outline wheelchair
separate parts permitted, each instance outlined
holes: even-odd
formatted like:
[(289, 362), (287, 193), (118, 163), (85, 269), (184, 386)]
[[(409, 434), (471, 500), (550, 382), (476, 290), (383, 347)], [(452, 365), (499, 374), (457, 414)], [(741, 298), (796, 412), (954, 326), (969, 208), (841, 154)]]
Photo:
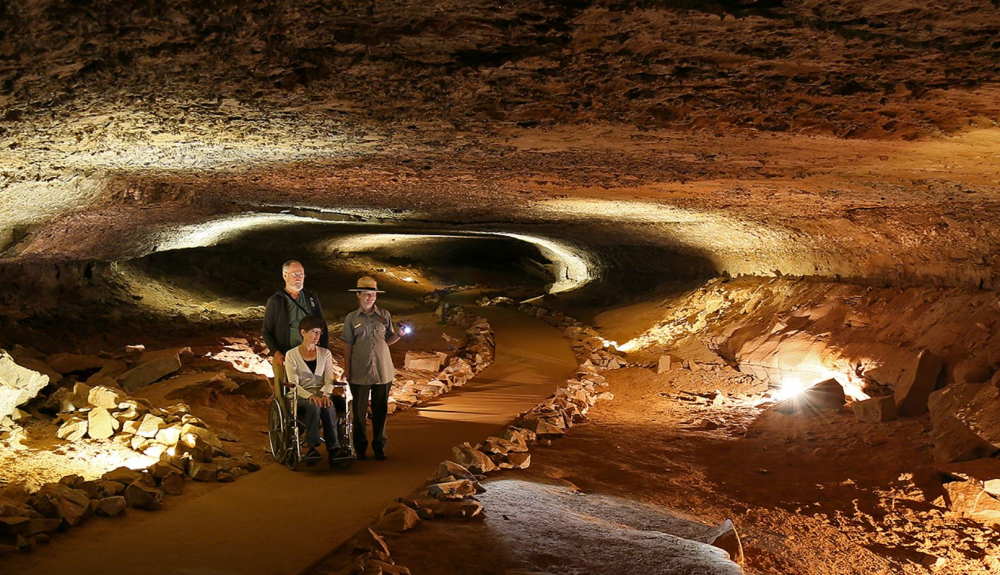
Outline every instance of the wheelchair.
[[(274, 384), (274, 396), (270, 404), (268, 436), (271, 455), (277, 462), (285, 464), (290, 470), (297, 471), (303, 462), (305, 439), (305, 427), (298, 417), (297, 398), (295, 387), (286, 382), (281, 385)], [(333, 460), (333, 467), (340, 469), (348, 469), (353, 465), (355, 458), (351, 413), (352, 403), (346, 384), (335, 385), (335, 389), (339, 388), (346, 391), (344, 395), (346, 407), (345, 413), (337, 413), (335, 425), (342, 448), (346, 450), (344, 455)]]

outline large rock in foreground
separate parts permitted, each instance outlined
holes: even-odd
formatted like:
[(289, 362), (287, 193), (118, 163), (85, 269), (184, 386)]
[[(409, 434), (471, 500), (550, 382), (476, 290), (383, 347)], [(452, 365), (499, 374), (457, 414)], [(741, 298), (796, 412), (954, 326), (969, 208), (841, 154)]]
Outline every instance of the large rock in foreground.
[(998, 389), (989, 384), (964, 384), (956, 383), (932, 393), (928, 402), (933, 427), (931, 437), (934, 447), (932, 452), (936, 460), (944, 463), (966, 461), (987, 457), (998, 451), (1000, 443), (1000, 405), (998, 401)]
[(20, 366), (13, 359), (5, 350), (0, 350), (0, 419), (11, 415), (17, 407), (24, 404), (36, 396), (39, 391), (49, 383), (48, 376)]
[(904, 372), (895, 390), (895, 399), (898, 415), (905, 417), (919, 416), (928, 410), (928, 398), (935, 390), (943, 365), (942, 359), (924, 349), (919, 354), (914, 366)]

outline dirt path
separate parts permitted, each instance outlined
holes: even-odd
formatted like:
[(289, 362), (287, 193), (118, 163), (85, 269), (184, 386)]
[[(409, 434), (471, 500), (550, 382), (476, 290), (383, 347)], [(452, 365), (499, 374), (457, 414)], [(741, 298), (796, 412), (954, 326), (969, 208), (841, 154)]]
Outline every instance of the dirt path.
[(539, 321), (506, 309), (490, 308), (477, 312), (488, 318), (496, 331), (496, 362), (466, 386), (425, 406), (389, 418), (388, 462), (358, 462), (348, 472), (331, 472), (322, 464), (313, 470), (293, 473), (277, 465), (198, 497), (182, 496), (170, 501), (164, 510), (148, 513), (136, 511), (119, 520), (92, 521), (31, 554), (4, 557), (3, 573), (126, 573), (206, 575), (232, 574), (297, 574), (371, 521), (389, 501), (415, 490), (457, 442), (478, 442), (550, 393), (573, 372), (576, 364), (566, 342), (557, 330)]

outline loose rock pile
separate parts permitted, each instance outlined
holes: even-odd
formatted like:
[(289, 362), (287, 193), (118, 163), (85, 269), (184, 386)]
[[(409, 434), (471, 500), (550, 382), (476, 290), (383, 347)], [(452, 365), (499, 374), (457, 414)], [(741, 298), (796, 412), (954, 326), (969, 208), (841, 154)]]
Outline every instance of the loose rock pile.
[[(451, 311), (447, 322), (467, 326), (465, 342), (460, 342), (443, 334), (455, 350), (451, 355), (440, 352), (408, 352), (403, 369), (398, 370), (389, 398), (389, 413), (404, 410), (448, 392), (463, 385), (493, 362), (495, 346), (493, 332), (487, 320), (469, 315), (459, 307)], [(443, 361), (448, 361), (442, 370)]]
[[(121, 467), (104, 474), (100, 479), (86, 480), (78, 475), (70, 475), (30, 493), (22, 486), (10, 486), (0, 493), (0, 553), (23, 549), (33, 544), (49, 542), (49, 533), (57, 529), (72, 527), (94, 514), (111, 518), (130, 508), (153, 510), (162, 507), (164, 495), (181, 495), (186, 481), (230, 481), (261, 468), (246, 454), (242, 460), (216, 459), (232, 457), (223, 443), (238, 441), (227, 433), (215, 433), (182, 402), (159, 408), (144, 398), (132, 396), (126, 389), (147, 385), (179, 369), (182, 350), (166, 350), (140, 355), (133, 353), (130, 359), (62, 354), (22, 362), (39, 367), (47, 366), (50, 376), (17, 365), (9, 354), (0, 350), (0, 377), (5, 388), (15, 389), (9, 382), (30, 382), (17, 389), (34, 389), (33, 395), (52, 380), (61, 381), (65, 375), (97, 370), (87, 381), (56, 389), (38, 406), (37, 413), (52, 414), (57, 425), (56, 438), (70, 442), (91, 439), (117, 442), (155, 461), (148, 469), (139, 471)], [(17, 405), (28, 401), (19, 397)], [(14, 432), (8, 425), (8, 437)]]

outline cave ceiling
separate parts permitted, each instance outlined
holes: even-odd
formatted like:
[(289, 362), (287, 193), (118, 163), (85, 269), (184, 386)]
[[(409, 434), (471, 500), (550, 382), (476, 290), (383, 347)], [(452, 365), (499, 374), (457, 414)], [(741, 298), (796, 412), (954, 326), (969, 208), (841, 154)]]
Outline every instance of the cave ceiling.
[(529, 231), (597, 246), (654, 245), (706, 258), (718, 272), (811, 274), (994, 287), (999, 280), (998, 191), (1000, 12), (989, 0), (948, 2), (821, 0), (569, 2), (215, 0), (211, 2), (11, 1), (0, 7), (0, 262), (132, 258), (158, 250), (171, 230), (251, 212), (293, 214), (382, 225), (420, 225), (477, 230)]

